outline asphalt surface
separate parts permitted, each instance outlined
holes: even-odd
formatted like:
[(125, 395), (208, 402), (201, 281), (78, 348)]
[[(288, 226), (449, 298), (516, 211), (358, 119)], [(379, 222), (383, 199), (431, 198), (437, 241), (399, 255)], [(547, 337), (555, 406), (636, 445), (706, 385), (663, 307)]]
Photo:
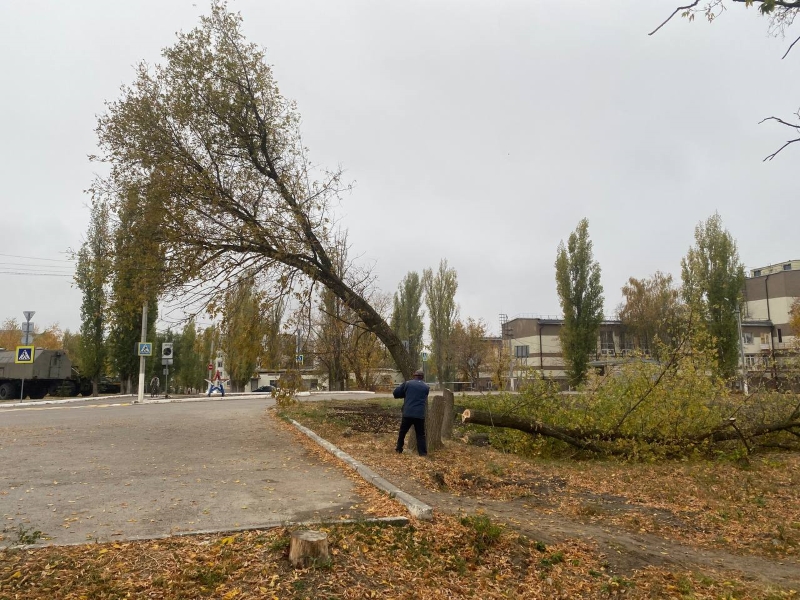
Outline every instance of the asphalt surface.
[(7, 405), (0, 409), (0, 513), (3, 519), (1, 546), (18, 542), (20, 525), (25, 532), (42, 531), (46, 540), (56, 544), (152, 537), (184, 532), (267, 526), (290, 522), (364, 517), (354, 485), (339, 468), (329, 466), (307, 451), (265, 414), (265, 407), (274, 402), (267, 396), (133, 405), (130, 398), (101, 399), (89, 402), (17, 407)]

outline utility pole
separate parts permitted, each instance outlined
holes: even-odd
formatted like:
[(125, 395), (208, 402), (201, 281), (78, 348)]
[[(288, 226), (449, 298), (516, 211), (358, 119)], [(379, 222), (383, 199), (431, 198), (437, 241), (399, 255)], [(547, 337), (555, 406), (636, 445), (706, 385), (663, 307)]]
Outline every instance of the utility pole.
[[(138, 395), (136, 402), (139, 403), (143, 403), (144, 396), (145, 376), (145, 356), (140, 356), (139, 373)], [(142, 317), (141, 342), (147, 342), (147, 314), (148, 312), (147, 301), (143, 302)]]
[(747, 376), (747, 368), (743, 344), (743, 335), (741, 317), (741, 313), (739, 309), (736, 309), (736, 314), (739, 342), (742, 370), (742, 388), (745, 396), (749, 395)]

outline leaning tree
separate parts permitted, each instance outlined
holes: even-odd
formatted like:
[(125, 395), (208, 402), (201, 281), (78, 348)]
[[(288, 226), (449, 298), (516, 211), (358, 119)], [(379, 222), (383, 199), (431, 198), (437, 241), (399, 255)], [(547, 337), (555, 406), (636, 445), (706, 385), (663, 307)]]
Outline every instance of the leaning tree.
[(214, 289), (205, 299), (212, 304), (228, 281), (236, 281), (241, 273), (257, 271), (286, 291), (298, 275), (306, 281), (324, 285), (349, 308), (385, 345), (403, 374), (409, 378), (415, 367), (399, 338), (384, 319), (345, 277), (339, 275), (331, 258), (335, 235), (331, 206), (343, 189), (340, 171), (322, 171), (310, 163), (299, 132), (299, 117), (295, 105), (280, 93), (262, 48), (244, 39), (241, 16), (230, 12), (223, 2), (213, 2), (210, 12), (193, 31), (178, 34), (176, 44), (164, 50), (162, 65), (139, 64), (134, 82), (122, 89), (121, 98), (108, 104), (105, 114), (99, 118), (97, 130), (101, 152), (97, 159), (109, 163), (109, 174), (94, 187), (119, 198), (134, 189), (161, 206), (162, 221), (158, 233), (166, 258), (162, 278), (174, 295)]

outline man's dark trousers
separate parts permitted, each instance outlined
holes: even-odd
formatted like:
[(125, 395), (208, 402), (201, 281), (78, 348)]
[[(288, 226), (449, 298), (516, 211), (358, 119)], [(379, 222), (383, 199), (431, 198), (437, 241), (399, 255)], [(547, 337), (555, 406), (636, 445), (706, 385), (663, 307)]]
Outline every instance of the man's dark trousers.
[(397, 452), (402, 452), (405, 438), (412, 425), (414, 426), (416, 437), (418, 454), (421, 456), (427, 456), (427, 449), (425, 429), (425, 418), (416, 418), (403, 416), (402, 419), (396, 449)]

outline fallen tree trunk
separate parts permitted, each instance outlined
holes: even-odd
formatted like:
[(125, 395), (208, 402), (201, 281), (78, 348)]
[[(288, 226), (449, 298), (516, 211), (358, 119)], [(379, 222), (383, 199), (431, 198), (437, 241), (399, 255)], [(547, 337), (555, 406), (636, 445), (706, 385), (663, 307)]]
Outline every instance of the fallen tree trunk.
[(615, 448), (611, 443), (626, 440), (648, 444), (693, 446), (708, 441), (716, 443), (741, 439), (747, 447), (747, 439), (751, 440), (773, 433), (784, 431), (800, 437), (800, 421), (795, 419), (757, 426), (745, 432), (735, 428), (735, 418), (722, 423), (708, 432), (693, 436), (679, 439), (648, 435), (636, 435), (590, 430), (586, 431), (549, 425), (533, 420), (506, 414), (496, 414), (485, 411), (466, 409), (462, 414), (462, 422), (493, 427), (510, 428), (530, 434), (554, 438), (580, 449), (602, 454), (623, 455), (630, 451), (626, 448)]
[(466, 409), (462, 414), (462, 422), (483, 425), (516, 429), (531, 434), (538, 434), (558, 439), (579, 448), (599, 453), (606, 451), (602, 448), (590, 441), (576, 437), (559, 428), (553, 427), (534, 421), (524, 419), (509, 415), (496, 415), (488, 412)]

